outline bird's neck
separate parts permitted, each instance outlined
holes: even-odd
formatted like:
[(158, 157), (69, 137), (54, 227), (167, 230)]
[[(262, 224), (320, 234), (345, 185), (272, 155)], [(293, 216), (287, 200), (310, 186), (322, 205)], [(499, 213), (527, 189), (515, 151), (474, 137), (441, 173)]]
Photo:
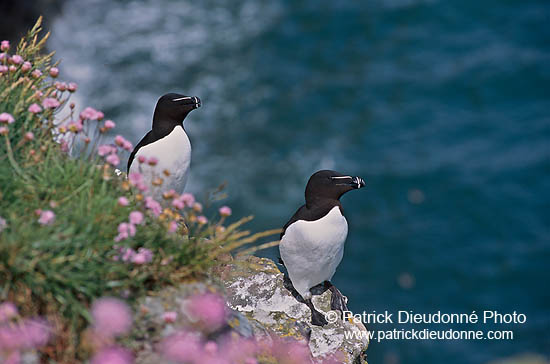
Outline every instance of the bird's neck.
[(306, 198), (306, 206), (308, 209), (321, 207), (332, 206), (337, 206), (341, 205), (339, 199), (320, 197), (316, 196), (318, 197), (314, 197)]

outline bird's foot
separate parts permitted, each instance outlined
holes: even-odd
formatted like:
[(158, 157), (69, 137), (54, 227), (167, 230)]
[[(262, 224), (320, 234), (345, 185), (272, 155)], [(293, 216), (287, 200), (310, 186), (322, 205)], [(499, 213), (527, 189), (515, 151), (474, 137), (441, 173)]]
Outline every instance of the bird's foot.
[(325, 314), (323, 314), (316, 310), (310, 298), (306, 302), (307, 306), (310, 308), (311, 312), (311, 321), (312, 325), (320, 326), (324, 326), (328, 323), (324, 315)]
[(311, 321), (312, 325), (320, 326), (324, 326), (328, 324), (328, 323), (324, 315), (318, 311), (314, 309), (313, 311), (312, 309)]

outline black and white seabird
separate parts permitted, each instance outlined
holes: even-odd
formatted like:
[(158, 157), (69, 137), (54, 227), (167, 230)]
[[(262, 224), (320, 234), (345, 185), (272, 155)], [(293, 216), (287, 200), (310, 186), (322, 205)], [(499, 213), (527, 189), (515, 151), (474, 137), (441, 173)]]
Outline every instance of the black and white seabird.
[[(163, 191), (173, 189), (178, 193), (182, 193), (187, 182), (191, 158), (191, 144), (183, 126), (183, 121), (191, 111), (201, 106), (201, 100), (195, 96), (187, 96), (175, 93), (168, 93), (158, 99), (153, 117), (152, 130), (147, 133), (135, 147), (129, 158), (127, 168), (128, 173), (140, 172), (151, 191), (151, 195), (159, 198)], [(143, 167), (135, 161), (140, 155), (148, 159), (154, 157), (158, 159), (158, 164), (153, 168), (144, 165)], [(162, 185), (156, 188), (151, 184), (154, 179), (162, 176), (163, 181)], [(164, 170), (170, 173), (163, 174)]]
[(331, 310), (347, 310), (345, 299), (337, 288), (329, 283), (343, 257), (344, 245), (348, 231), (348, 225), (339, 200), (342, 195), (351, 190), (366, 186), (364, 180), (359, 177), (354, 177), (329, 170), (322, 170), (313, 174), (308, 181), (305, 192), (305, 205), (301, 206), (284, 226), (279, 247), (282, 262), (288, 271), (288, 275), (296, 291), (302, 296), (312, 313), (312, 324), (322, 326), (327, 323), (325, 317), (315, 309), (311, 301), (312, 295), (309, 289), (323, 282), (332, 291)]

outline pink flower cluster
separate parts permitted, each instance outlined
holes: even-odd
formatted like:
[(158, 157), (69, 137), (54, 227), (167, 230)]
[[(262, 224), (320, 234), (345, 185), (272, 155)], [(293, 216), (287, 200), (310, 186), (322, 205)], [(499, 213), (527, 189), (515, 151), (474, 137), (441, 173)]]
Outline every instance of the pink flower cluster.
[(90, 364), (133, 364), (134, 360), (132, 353), (128, 350), (117, 346), (111, 346), (100, 351), (91, 359)]
[(56, 98), (50, 97), (46, 98), (42, 101), (42, 106), (46, 109), (54, 109), (60, 106), (60, 105), (59, 101)]
[(134, 249), (126, 247), (120, 247), (116, 245), (112, 247), (120, 253), (120, 255), (116, 255), (113, 259), (116, 261), (120, 261), (130, 263), (139, 264), (137, 265), (145, 264), (151, 262), (153, 258), (153, 254), (151, 250), (142, 247), (135, 251)]
[(15, 119), (14, 118), (11, 114), (4, 112), (0, 114), (0, 123), (5, 124), (10, 124), (14, 123)]
[(215, 331), (225, 323), (226, 313), (226, 307), (224, 299), (219, 295), (211, 293), (206, 293), (193, 296), (185, 305), (184, 310), (190, 314), (193, 318), (197, 320), (202, 327), (212, 331)]
[(115, 138), (115, 144), (124, 149), (128, 151), (132, 151), (133, 147), (132, 143), (130, 142), (120, 135), (117, 135)]
[(153, 215), (158, 217), (161, 214), (162, 210), (160, 203), (155, 200), (150, 196), (147, 196), (145, 199), (145, 204), (146, 208), (150, 210), (153, 214)]
[(176, 196), (172, 201), (172, 206), (176, 207), (178, 209), (182, 209), (186, 207), (192, 207), (195, 203), (195, 199), (193, 195), (189, 193), (184, 193), (180, 196)]
[(45, 345), (49, 340), (52, 329), (50, 325), (44, 320), (40, 318), (20, 318), (16, 306), (10, 302), (5, 302), (0, 304), (0, 352), (12, 353), (8, 357), (16, 363), (22, 350), (27, 350), (37, 348)]
[(94, 336), (99, 338), (98, 343), (109, 343), (100, 345), (99, 350), (91, 359), (90, 364), (132, 364), (134, 360), (133, 356), (130, 351), (117, 346), (111, 345), (113, 339), (129, 332), (132, 325), (132, 313), (128, 305), (119, 299), (108, 297), (104, 297), (95, 301), (91, 308), (91, 313), (93, 321), (92, 330)]
[(126, 303), (118, 299), (109, 297), (105, 297), (99, 299), (94, 302), (91, 308), (91, 312), (93, 320), (93, 328), (95, 332), (105, 337), (113, 338), (119, 336), (128, 332), (132, 325), (132, 314), (130, 309)]
[(97, 121), (103, 120), (104, 116), (103, 112), (97, 110), (91, 107), (86, 107), (79, 115), (80, 119), (83, 120), (99, 120)]
[[(144, 223), (144, 218), (143, 214), (139, 211), (132, 211), (129, 215), (129, 222), (124, 222), (119, 224), (117, 229), (119, 234), (113, 239), (117, 242), (128, 238), (129, 237), (135, 236), (136, 230), (136, 225), (140, 225)], [(127, 199), (121, 201), (124, 203), (128, 203)], [(120, 203), (120, 198), (119, 201)]]
[(140, 191), (145, 192), (148, 188), (145, 184), (143, 177), (140, 173), (136, 172), (129, 173), (128, 178), (128, 179), (131, 185), (137, 187)]
[[(304, 364), (313, 363), (309, 348), (307, 343), (291, 339), (281, 339), (274, 336), (270, 339), (260, 341), (227, 335), (220, 338), (216, 342), (204, 339), (199, 333), (195, 332), (180, 330), (164, 339), (157, 348), (164, 358), (175, 363), (198, 364), (208, 363), (225, 364), (243, 363), (248, 364), (257, 364), (257, 356), (272, 357), (276, 363), (295, 364)], [(335, 364), (343, 362), (343, 358), (335, 355), (323, 359), (322, 364)]]
[(54, 212), (50, 210), (46, 210), (42, 211), (43, 210), (38, 210), (39, 214), (39, 218), (38, 220), (39, 224), (44, 225), (50, 225), (54, 223), (55, 221), (56, 216)]
[(227, 206), (223, 206), (219, 208), (219, 212), (222, 217), (226, 217), (231, 215), (232, 213), (232, 211), (230, 207)]

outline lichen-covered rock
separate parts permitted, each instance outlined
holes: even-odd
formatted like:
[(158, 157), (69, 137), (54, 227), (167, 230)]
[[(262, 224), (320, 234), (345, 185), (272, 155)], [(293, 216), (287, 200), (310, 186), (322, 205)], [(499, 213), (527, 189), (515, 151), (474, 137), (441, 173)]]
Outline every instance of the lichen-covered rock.
[[(291, 338), (308, 343), (314, 361), (321, 362), (325, 358), (339, 358), (346, 363), (366, 363), (363, 354), (368, 345), (368, 340), (365, 334), (362, 339), (344, 337), (344, 331), (359, 333), (366, 330), (362, 325), (358, 326), (340, 319), (323, 327), (314, 326), (310, 324), (311, 313), (308, 307), (294, 296), (290, 284), (272, 261), (268, 259), (250, 257), (245, 260), (229, 260), (212, 271), (211, 278), (184, 283), (177, 287), (168, 288), (140, 300), (137, 305), (137, 314), (132, 340), (127, 344), (137, 355), (136, 364), (169, 364), (158, 352), (157, 344), (178, 330), (192, 328), (194, 324), (192, 315), (188, 315), (185, 310), (186, 302), (194, 295), (206, 292), (217, 292), (224, 295), (230, 310), (226, 325), (220, 329), (207, 335), (209, 340), (214, 340), (230, 332), (244, 338), (253, 338), (259, 341), (270, 341), (273, 335), (285, 338)], [(313, 302), (317, 309), (322, 312), (329, 312), (331, 293), (320, 288), (315, 288)], [(163, 318), (164, 313), (172, 311), (179, 313), (174, 322), (167, 323)]]
[[(244, 262), (237, 262), (226, 267), (222, 272), (222, 281), (226, 289), (226, 295), (229, 305), (234, 309), (244, 314), (252, 324), (255, 335), (263, 335), (267, 332), (272, 331), (283, 337), (291, 336), (299, 340), (309, 340), (309, 347), (314, 358), (321, 359), (328, 355), (341, 352), (346, 363), (365, 363), (364, 352), (368, 345), (367, 335), (361, 335), (360, 331), (366, 331), (365, 326), (342, 321), (335, 312), (334, 317), (338, 317), (336, 321), (323, 327), (315, 326), (310, 324), (311, 311), (305, 304), (297, 300), (283, 274), (270, 259), (252, 257)], [(330, 311), (331, 292), (316, 286), (313, 291), (314, 295), (312, 300), (316, 308), (324, 314)], [(351, 339), (344, 336), (345, 331), (358, 333), (357, 337), (351, 334)]]

